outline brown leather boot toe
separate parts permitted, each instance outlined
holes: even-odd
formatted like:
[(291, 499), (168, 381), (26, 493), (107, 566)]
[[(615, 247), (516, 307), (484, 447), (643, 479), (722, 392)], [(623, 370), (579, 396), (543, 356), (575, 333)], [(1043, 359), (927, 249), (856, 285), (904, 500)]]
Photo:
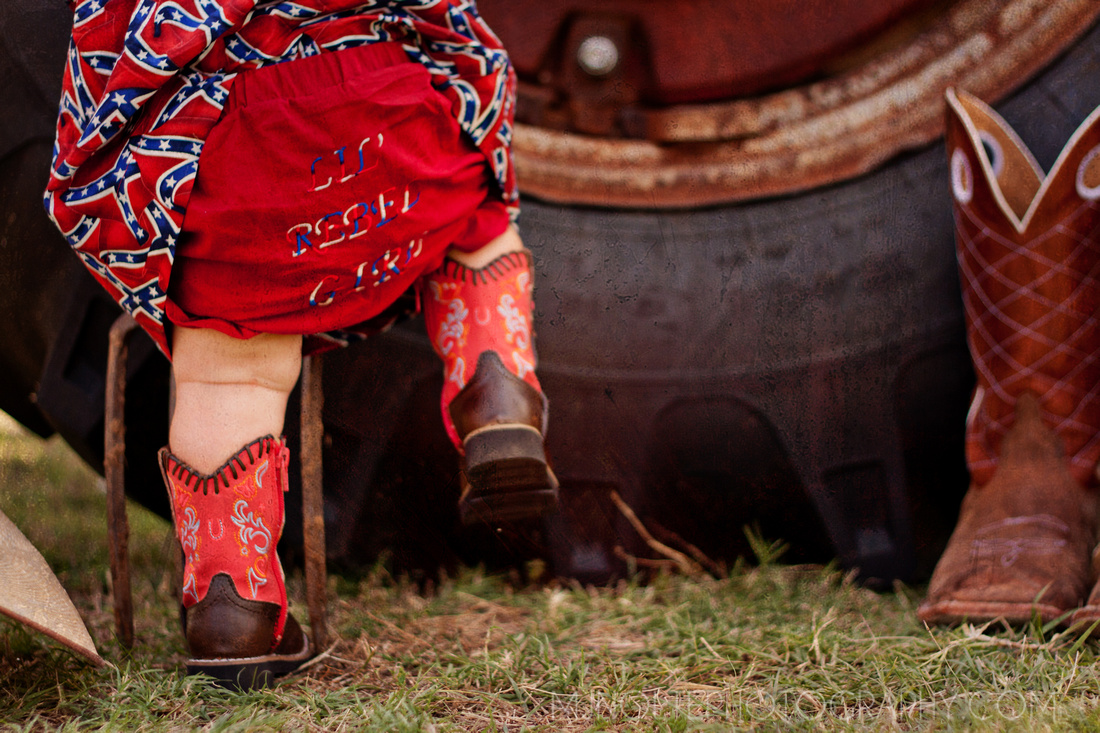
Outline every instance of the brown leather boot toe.
[(546, 411), (545, 396), (507, 370), (496, 351), (485, 351), (480, 354), (475, 374), (449, 405), (449, 411), (464, 449), (462, 465), (462, 493), (459, 500), (460, 519), (466, 525), (483, 522), (491, 524), (536, 518), (555, 511), (558, 503), (558, 481), (547, 464), (543, 441)]
[(1089, 596), (1084, 605), (1073, 613), (1070, 619), (1070, 627), (1081, 632), (1090, 632), (1093, 637), (1100, 637), (1100, 585), (1100, 547), (1095, 547), (1092, 554), (1092, 577), (1095, 583)]
[(184, 629), (191, 658), (187, 662), (187, 673), (210, 675), (219, 685), (237, 689), (252, 689), (270, 686), (275, 678), (290, 673), (313, 655), (310, 645), (293, 616), (287, 614), (282, 639), (274, 648), (272, 643), (280, 610), (276, 604), (242, 599), (227, 573), (215, 575), (203, 600), (183, 612)]
[(1076, 609), (1086, 595), (1090, 578), (1089, 558), (1095, 541), (1096, 492), (1080, 486), (1069, 472), (1058, 438), (1043, 424), (1036, 401), (1030, 394), (1018, 400), (1017, 422), (1005, 438), (999, 464), (993, 477), (985, 486), (970, 488), (961, 508), (958, 524), (931, 580), (927, 598), (918, 609), (919, 619), (934, 624), (988, 621), (1001, 618), (1013, 624), (1025, 624), (1036, 616), (1046, 623)]

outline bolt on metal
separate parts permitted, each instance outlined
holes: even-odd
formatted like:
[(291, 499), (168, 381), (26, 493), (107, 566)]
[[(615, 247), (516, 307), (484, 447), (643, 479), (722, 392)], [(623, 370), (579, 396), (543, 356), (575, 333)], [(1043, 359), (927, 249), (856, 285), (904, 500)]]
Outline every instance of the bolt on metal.
[(595, 76), (603, 76), (613, 72), (618, 65), (620, 53), (613, 39), (600, 35), (586, 37), (580, 44), (577, 51), (577, 60), (582, 69), (589, 74)]

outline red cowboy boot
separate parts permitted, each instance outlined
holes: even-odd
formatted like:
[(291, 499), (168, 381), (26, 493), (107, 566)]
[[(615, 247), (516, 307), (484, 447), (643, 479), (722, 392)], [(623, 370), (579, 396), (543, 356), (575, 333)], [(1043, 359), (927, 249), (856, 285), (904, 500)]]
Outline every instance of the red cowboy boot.
[(225, 686), (247, 689), (269, 685), (274, 677), (290, 672), (311, 656), (310, 644), (293, 617), (288, 614), (283, 572), (275, 548), (283, 530), (288, 454), (284, 441), (267, 436), (249, 443), (211, 475), (201, 475), (164, 449), (159, 453), (161, 468), (168, 490), (176, 532), (184, 555), (182, 595), (184, 630), (191, 658), (187, 663), (188, 674), (206, 673)]
[(970, 350), (978, 380), (968, 419), (966, 451), (972, 481), (954, 533), (934, 573), (925, 602), (917, 609), (920, 619), (934, 624), (999, 619), (1025, 623), (1036, 615), (1047, 622), (1079, 607), (1090, 584), (1089, 558), (1095, 541), (1098, 506), (1096, 468), (1100, 455), (1100, 291), (1100, 159), (1100, 114), (1094, 113), (1077, 131), (1046, 178), (1026, 148), (995, 112), (970, 95), (948, 91), (947, 134), (955, 207), (957, 244)]
[(477, 271), (450, 260), (426, 278), (421, 288), (424, 318), (433, 347), (444, 361), (444, 384), (441, 401), (444, 423), (450, 438), (462, 456), (462, 492), (459, 502), (460, 518), (466, 525), (481, 521), (496, 523), (536, 517), (556, 510), (558, 484), (546, 461), (543, 439), (547, 422), (547, 403), (535, 374), (536, 361), (531, 323), (532, 305), (532, 276), (528, 251), (505, 254)]

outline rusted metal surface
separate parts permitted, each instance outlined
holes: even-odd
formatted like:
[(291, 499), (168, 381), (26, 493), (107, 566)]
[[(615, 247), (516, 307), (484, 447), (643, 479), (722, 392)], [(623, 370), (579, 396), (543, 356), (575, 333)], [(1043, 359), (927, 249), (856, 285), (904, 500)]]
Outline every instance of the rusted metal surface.
[[(554, 202), (629, 208), (687, 208), (786, 194), (830, 184), (866, 173), (901, 151), (926, 144), (942, 132), (942, 95), (947, 86), (959, 86), (986, 100), (997, 100), (1026, 82), (1100, 17), (1100, 4), (1092, 0), (1061, 0), (1054, 4), (1029, 0), (957, 0), (896, 43), (869, 49), (868, 58), (820, 81), (752, 98), (709, 104), (637, 109), (632, 124), (646, 139), (582, 135), (550, 129), (547, 125), (517, 124), (514, 150), (523, 192)], [(611, 127), (596, 119), (590, 131)]]
[[(727, 0), (551, 0), (520, 4), (507, 0), (481, 0), (478, 8), (506, 45), (521, 79), (571, 95), (594, 76), (609, 76), (632, 83), (645, 103), (660, 105), (718, 100), (758, 93), (796, 83), (817, 72), (823, 62), (837, 57), (902, 17), (934, 4), (937, 0), (774, 0), (763, 2), (731, 2)], [(587, 68), (580, 51), (585, 39), (602, 36), (615, 42), (623, 75), (615, 75), (616, 68)]]
[(322, 466), (323, 432), (322, 413), (323, 401), (321, 361), (316, 357), (306, 357), (303, 361), (301, 380), (301, 461), (304, 567), (307, 599), (313, 646), (318, 652), (328, 645), (326, 586), (327, 582), (326, 563), (326, 548), (323, 509), (323, 471)]
[(128, 314), (124, 314), (115, 321), (110, 330), (106, 386), (104, 471), (107, 490), (107, 520), (114, 614), (117, 634), (121, 644), (127, 649), (132, 648), (134, 640), (134, 628), (128, 543), (129, 533), (124, 482), (125, 434), (125, 420), (124, 416), (127, 360), (130, 337), (137, 332), (137, 324)]

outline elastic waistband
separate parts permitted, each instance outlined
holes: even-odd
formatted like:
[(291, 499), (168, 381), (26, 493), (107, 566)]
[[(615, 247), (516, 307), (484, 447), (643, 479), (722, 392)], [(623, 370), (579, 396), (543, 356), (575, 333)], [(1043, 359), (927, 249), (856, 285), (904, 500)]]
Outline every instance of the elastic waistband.
[(410, 60), (401, 43), (391, 41), (363, 45), (334, 52), (324, 52), (315, 56), (287, 61), (262, 68), (239, 73), (233, 83), (230, 97), (227, 101), (224, 112), (228, 112), (237, 107), (272, 99), (308, 97), (323, 90), (361, 77), (372, 72), (405, 64), (420, 69), (424, 67)]

